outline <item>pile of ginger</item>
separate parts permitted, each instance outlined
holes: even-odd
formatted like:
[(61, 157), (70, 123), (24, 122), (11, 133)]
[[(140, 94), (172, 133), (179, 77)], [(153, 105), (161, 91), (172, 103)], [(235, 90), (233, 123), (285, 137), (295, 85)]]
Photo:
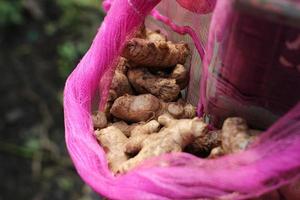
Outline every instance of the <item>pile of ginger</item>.
[(93, 113), (93, 121), (96, 137), (106, 153), (109, 167), (114, 174), (125, 173), (139, 165), (146, 159), (168, 153), (184, 151), (196, 154), (207, 154), (211, 158), (245, 149), (255, 138), (256, 132), (248, 128), (246, 122), (240, 118), (230, 118), (225, 121), (222, 130), (210, 130), (202, 118), (196, 117), (195, 107), (182, 99), (181, 91), (187, 88), (189, 80), (189, 73), (185, 65), (190, 53), (188, 45), (182, 42), (176, 43), (170, 41), (159, 31), (152, 31), (143, 27), (138, 32), (135, 37), (127, 42), (119, 59), (110, 88), (108, 100), (104, 111)]

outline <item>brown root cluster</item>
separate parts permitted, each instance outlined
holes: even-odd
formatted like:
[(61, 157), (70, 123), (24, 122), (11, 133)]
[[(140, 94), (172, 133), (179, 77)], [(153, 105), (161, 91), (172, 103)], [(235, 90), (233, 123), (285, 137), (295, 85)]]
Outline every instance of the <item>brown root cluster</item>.
[(199, 155), (204, 152), (212, 158), (229, 153), (233, 153), (246, 149), (253, 141), (257, 132), (248, 128), (245, 121), (240, 118), (230, 118), (225, 121), (222, 130), (211, 131), (201, 117), (196, 117), (196, 110), (194, 106), (188, 103), (182, 98), (181, 91), (187, 88), (189, 80), (189, 74), (187, 69), (184, 65), (190, 53), (188, 45), (182, 42), (176, 43), (171, 42), (159, 31), (152, 31), (143, 27), (136, 33), (136, 37), (128, 41), (117, 64), (110, 88), (108, 101), (104, 112), (96, 111), (92, 117), (95, 130), (95, 135), (106, 154), (109, 167), (114, 174), (125, 173), (141, 164), (144, 160), (167, 153), (187, 151)]

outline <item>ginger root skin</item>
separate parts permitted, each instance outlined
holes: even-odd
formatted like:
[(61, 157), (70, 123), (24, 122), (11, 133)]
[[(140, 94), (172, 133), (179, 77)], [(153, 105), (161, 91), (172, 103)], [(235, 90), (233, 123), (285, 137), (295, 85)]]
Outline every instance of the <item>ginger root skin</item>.
[(184, 67), (185, 66), (181, 64), (177, 64), (169, 76), (169, 78), (175, 79), (177, 84), (179, 85), (181, 90), (187, 87), (189, 81), (189, 77), (188, 70)]
[(169, 114), (175, 118), (181, 118), (190, 119), (196, 116), (196, 108), (190, 104), (186, 103), (182, 101), (175, 102), (171, 102), (167, 103), (162, 101), (156, 97), (150, 94), (144, 94), (136, 96), (130, 95), (125, 95), (116, 99), (114, 103), (111, 108), (110, 113), (114, 116), (126, 122), (145, 122), (156, 118), (161, 115), (165, 113)]
[(251, 130), (249, 129), (245, 120), (241, 118), (235, 117), (231, 118), (229, 118), (224, 121), (222, 128), (222, 149), (223, 149), (225, 153), (234, 153), (238, 152), (243, 151), (250, 145), (254, 138), (251, 134)]
[(116, 68), (114, 76), (112, 80), (111, 87), (110, 85), (109, 97), (108, 101), (113, 101), (117, 98), (124, 95), (125, 94), (133, 94), (133, 91), (130, 84), (128, 79), (126, 75), (128, 68), (128, 61), (124, 58), (121, 57)]
[[(100, 130), (96, 130), (95, 133), (96, 137), (106, 153), (109, 167), (115, 175), (118, 171), (118, 168), (126, 161), (127, 161), (129, 157), (126, 153), (130, 153), (135, 152), (139, 150), (139, 146), (146, 137), (150, 134), (159, 130), (160, 125), (155, 119), (149, 122), (144, 124), (135, 124), (134, 128), (130, 132), (130, 138), (127, 138), (125, 134), (120, 129), (116, 127), (116, 123), (106, 128)], [(131, 127), (124, 122), (120, 125), (124, 127)]]
[(92, 118), (94, 129), (101, 129), (106, 127), (108, 123), (107, 120), (107, 118), (105, 112), (101, 112), (99, 111), (95, 113), (92, 116)]
[(150, 72), (159, 77), (166, 78), (175, 79), (177, 84), (179, 85), (181, 90), (186, 88), (188, 86), (189, 80), (189, 72), (184, 65), (180, 64), (177, 64), (175, 67), (161, 70), (161, 69), (152, 68), (148, 68)]
[(159, 99), (154, 96), (150, 94), (146, 94), (142, 95), (135, 96), (129, 95), (125, 95), (116, 99), (113, 104), (111, 108), (110, 113), (114, 116), (127, 122), (134, 122), (147, 121), (151, 119), (155, 118), (156, 114), (161, 108), (161, 104)]
[(186, 103), (181, 99), (176, 102), (164, 103), (164, 107), (166, 107), (167, 112), (175, 118), (178, 119), (191, 119), (195, 117), (196, 115), (196, 108), (190, 104), (188, 103)]
[(184, 64), (187, 58), (190, 53), (190, 51), (187, 44), (183, 43), (177, 43), (175, 44), (169, 41), (150, 41), (146, 39), (138, 38), (133, 38), (127, 42), (123, 50), (122, 56), (124, 57), (137, 66), (151, 67), (162, 68), (168, 68), (174, 66), (178, 64)]
[(155, 30), (153, 31), (145, 27), (145, 24), (142, 24), (138, 30), (135, 35), (135, 38), (139, 38), (146, 39), (153, 42), (158, 41), (167, 41), (167, 37), (165, 35), (161, 34), (161, 31), (159, 30)]
[(167, 37), (165, 35), (161, 34), (161, 31), (159, 30), (151, 31), (153, 30), (146, 29), (146, 39), (153, 42), (161, 41), (165, 42), (167, 41)]
[(119, 121), (114, 123), (110, 126), (113, 126), (117, 128), (123, 132), (127, 137), (130, 137), (131, 133), (132, 130), (137, 126), (145, 124), (144, 122), (136, 123), (132, 123), (134, 124), (129, 125), (125, 122), (123, 121)]
[(114, 173), (116, 173), (121, 165), (123, 163), (128, 160), (128, 156), (125, 152), (125, 144), (127, 143), (128, 139), (119, 129), (113, 126), (111, 126), (100, 130), (96, 130), (95, 133), (96, 137), (100, 143), (106, 153), (107, 158), (109, 167), (112, 171)]
[(129, 154), (139, 153), (137, 152), (140, 151), (142, 143), (149, 135), (158, 131), (160, 126), (160, 125), (157, 120), (152, 120), (148, 122), (148, 123), (135, 126), (132, 130), (130, 136), (130, 137), (126, 145), (125, 146), (125, 152)]
[(160, 71), (159, 73), (153, 74), (146, 68), (140, 67), (142, 68), (137, 68), (129, 69), (127, 73), (128, 79), (131, 84), (136, 91), (141, 94), (150, 93), (159, 98), (163, 100), (168, 102), (173, 101), (177, 99), (180, 93), (180, 91), (186, 87), (188, 83), (188, 72), (183, 65), (177, 64), (171, 72), (170, 74)]
[(231, 117), (233, 118), (228, 118), (224, 121), (221, 132), (221, 146), (217, 147), (211, 151), (210, 158), (220, 157), (218, 156), (225, 155), (240, 152), (246, 150), (249, 146), (249, 145), (255, 141), (256, 137), (261, 131), (249, 129), (245, 120), (241, 118), (237, 117)]
[(118, 172), (124, 173), (134, 168), (142, 162), (147, 159), (152, 157), (161, 155), (165, 153), (177, 152), (181, 152), (184, 148), (196, 138), (204, 134), (207, 130), (207, 125), (200, 118), (176, 120), (169, 115), (165, 114), (158, 118), (159, 123), (164, 126), (158, 133), (154, 133), (145, 138), (141, 144), (139, 144), (137, 148), (141, 148), (140, 152), (134, 157), (124, 162), (119, 168)]
[(168, 102), (173, 101), (177, 99), (180, 93), (180, 89), (179, 85), (176, 84), (176, 79), (159, 77), (152, 74), (145, 68), (136, 68), (128, 70), (128, 71), (127, 75), (130, 82), (133, 87), (137, 92), (142, 94), (146, 93), (150, 93), (159, 98), (163, 100)]

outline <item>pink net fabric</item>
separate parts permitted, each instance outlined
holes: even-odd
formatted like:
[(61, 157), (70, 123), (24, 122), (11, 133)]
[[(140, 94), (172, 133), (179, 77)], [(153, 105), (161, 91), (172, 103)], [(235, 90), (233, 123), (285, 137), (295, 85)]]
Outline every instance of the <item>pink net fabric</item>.
[[(205, 160), (186, 153), (170, 154), (146, 161), (143, 165), (124, 175), (114, 177), (108, 168), (104, 152), (94, 136), (91, 118), (92, 103), (97, 93), (100, 81), (104, 73), (113, 73), (115, 64), (125, 41), (132, 36), (136, 29), (144, 20), (147, 14), (158, 4), (159, 0), (115, 0), (106, 2), (107, 15), (96, 36), (91, 47), (67, 80), (64, 93), (65, 137), (68, 151), (81, 178), (98, 193), (111, 199), (196, 199), (204, 198), (243, 199), (257, 196), (263, 193), (270, 191), (299, 178), (300, 160), (300, 103), (294, 109), (281, 119), (262, 135), (258, 142), (245, 152), (228, 156), (213, 160)], [(108, 91), (100, 91), (100, 96), (104, 94)]]

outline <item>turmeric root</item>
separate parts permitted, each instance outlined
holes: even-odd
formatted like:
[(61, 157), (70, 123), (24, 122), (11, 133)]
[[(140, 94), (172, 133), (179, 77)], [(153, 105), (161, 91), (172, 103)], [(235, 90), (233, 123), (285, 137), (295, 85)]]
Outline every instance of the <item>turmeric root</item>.
[(180, 152), (190, 143), (196, 138), (204, 134), (207, 130), (207, 125), (199, 118), (177, 120), (166, 114), (159, 117), (158, 120), (159, 123), (165, 127), (159, 132), (151, 134), (140, 144), (136, 148), (132, 148), (136, 151), (140, 149), (140, 152), (134, 157), (124, 162), (119, 168), (118, 172), (124, 173), (131, 169), (135, 167), (143, 161), (151, 157), (157, 156), (166, 153), (176, 152)]
[(229, 118), (224, 121), (221, 132), (221, 146), (216, 148), (212, 150), (210, 157), (216, 157), (221, 155), (239, 152), (243, 151), (254, 141), (256, 137), (260, 132), (260, 131), (249, 129), (245, 120), (241, 118), (235, 117), (231, 118)]
[(130, 82), (134, 88), (138, 93), (150, 93), (159, 98), (165, 101), (173, 101), (177, 99), (180, 92), (180, 87), (176, 83), (176, 79), (166, 78), (162, 78), (158, 76), (156, 76), (152, 74), (145, 68), (133, 68), (135, 69), (130, 69), (127, 74), (128, 78)]
[(150, 94), (146, 94), (142, 95), (135, 96), (129, 95), (125, 95), (115, 100), (112, 106), (110, 111), (112, 115), (127, 122), (133, 122), (148, 121), (149, 119), (153, 119), (156, 115), (156, 113), (160, 110), (161, 106), (160, 100), (154, 96)]
[(189, 50), (188, 45), (183, 43), (179, 43), (175, 44), (171, 42), (161, 41), (150, 41), (146, 39), (134, 38), (129, 41), (126, 44), (123, 51), (123, 56), (135, 64), (135, 65), (148, 67), (165, 68), (171, 67), (177, 64), (184, 64), (188, 55), (189, 55)]
[(126, 155), (125, 150), (125, 144), (127, 143), (128, 139), (119, 129), (113, 126), (111, 126), (104, 129), (98, 130), (95, 131), (95, 134), (101, 145), (106, 153), (107, 158), (109, 167), (112, 171), (112, 172), (116, 173), (119, 167), (124, 162), (128, 160), (128, 155)]

